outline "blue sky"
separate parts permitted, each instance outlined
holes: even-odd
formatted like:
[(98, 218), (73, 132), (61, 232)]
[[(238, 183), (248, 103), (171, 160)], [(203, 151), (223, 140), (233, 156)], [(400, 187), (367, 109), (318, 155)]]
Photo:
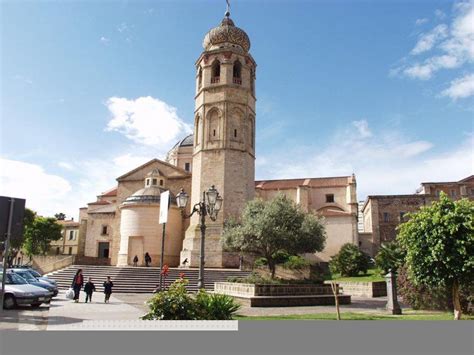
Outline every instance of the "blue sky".
[[(355, 173), (358, 180), (358, 197), (361, 201), (369, 194), (412, 193), (421, 181), (458, 180), (473, 173), (474, 61), (474, 3), (470, 1), (258, 1), (233, 0), (230, 14), (236, 24), (247, 32), (252, 42), (251, 52), (257, 63), (257, 150), (256, 173), (258, 179), (345, 175)], [(114, 185), (116, 177), (154, 157), (163, 158), (168, 148), (191, 129), (194, 105), (194, 63), (202, 51), (202, 41), (207, 31), (219, 23), (225, 11), (225, 1), (158, 1), (1, 1), (1, 59), (0, 194), (27, 198), (27, 205), (46, 215), (64, 210), (69, 216), (77, 216), (77, 208), (95, 200), (96, 195)]]

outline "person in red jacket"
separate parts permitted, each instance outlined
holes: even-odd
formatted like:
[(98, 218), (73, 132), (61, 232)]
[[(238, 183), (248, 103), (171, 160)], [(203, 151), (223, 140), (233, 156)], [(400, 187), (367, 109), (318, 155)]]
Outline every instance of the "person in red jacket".
[(82, 273), (82, 269), (78, 269), (75, 276), (74, 277), (71, 287), (73, 288), (74, 292), (74, 302), (77, 303), (79, 302), (79, 298), (80, 292), (84, 282), (82, 281), (84, 281)]

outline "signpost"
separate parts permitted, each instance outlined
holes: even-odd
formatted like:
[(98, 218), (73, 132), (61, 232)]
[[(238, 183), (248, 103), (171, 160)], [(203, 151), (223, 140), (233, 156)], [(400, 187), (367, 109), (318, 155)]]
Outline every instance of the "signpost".
[(168, 216), (168, 212), (170, 203), (170, 194), (169, 190), (164, 192), (160, 196), (160, 205), (159, 224), (163, 224), (162, 235), (161, 247), (160, 264), (160, 271), (159, 290), (162, 291), (163, 281), (163, 273), (164, 253), (165, 233)]
[[(4, 295), (6, 275), (6, 270), (8, 266), (9, 252), (12, 234), (14, 238), (21, 238), (23, 229), (23, 221), (25, 201), (24, 199), (19, 199), (0, 196), (0, 227), (2, 239), (5, 240), (4, 245), (2, 269), (2, 278), (0, 300), (0, 312), (3, 312)], [(5, 239), (2, 236), (5, 235)]]

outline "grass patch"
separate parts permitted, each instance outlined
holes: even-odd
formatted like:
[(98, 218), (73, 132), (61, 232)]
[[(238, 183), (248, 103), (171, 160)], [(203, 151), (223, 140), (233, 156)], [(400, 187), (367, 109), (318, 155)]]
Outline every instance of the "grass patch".
[[(362, 313), (347, 313), (343, 312), (341, 315), (341, 320), (432, 320), (453, 320), (453, 313), (417, 313), (398, 315), (385, 315)], [(238, 315), (234, 317), (234, 319), (241, 320), (336, 320), (336, 316), (335, 313), (321, 313), (319, 314), (287, 315), (281, 316), (242, 316)], [(474, 316), (470, 315), (463, 315), (462, 320), (474, 320)]]
[(380, 274), (380, 270), (378, 269), (368, 269), (367, 274), (354, 277), (341, 277), (340, 274), (333, 274), (330, 280), (338, 281), (342, 281), (363, 282), (368, 282), (385, 281), (385, 280)]

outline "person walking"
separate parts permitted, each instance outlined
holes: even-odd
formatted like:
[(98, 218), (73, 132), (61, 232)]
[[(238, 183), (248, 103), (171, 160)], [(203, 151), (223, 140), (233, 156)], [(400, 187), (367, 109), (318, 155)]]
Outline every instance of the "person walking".
[(84, 282), (83, 281), (82, 269), (78, 269), (75, 275), (72, 283), (71, 286), (73, 288), (74, 292), (74, 302), (77, 303), (79, 302), (79, 298), (80, 292)]
[(107, 276), (107, 280), (103, 283), (104, 291), (105, 296), (104, 303), (109, 303), (109, 300), (110, 296), (112, 293), (113, 282), (111, 281), (110, 276)]
[(137, 255), (135, 255), (135, 257), (133, 259), (133, 266), (136, 267), (139, 260)]
[(150, 256), (148, 252), (146, 252), (145, 255), (145, 261), (146, 267), (150, 266), (148, 265), (151, 264), (152, 261)]
[(96, 290), (94, 283), (92, 283), (92, 280), (90, 276), (88, 279), (88, 281), (84, 286), (84, 291), (86, 294), (86, 298), (85, 303), (89, 302), (87, 301), (89, 300), (92, 304), (92, 295)]

